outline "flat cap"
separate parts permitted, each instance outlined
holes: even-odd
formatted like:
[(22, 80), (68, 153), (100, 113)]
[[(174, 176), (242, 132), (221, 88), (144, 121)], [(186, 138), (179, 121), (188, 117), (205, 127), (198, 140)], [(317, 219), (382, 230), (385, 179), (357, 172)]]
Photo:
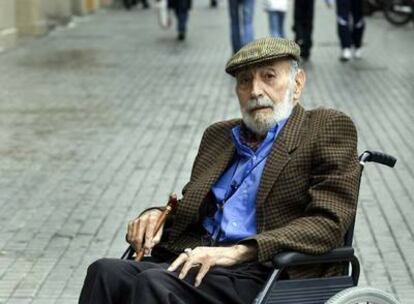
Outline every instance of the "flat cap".
[(281, 38), (268, 37), (264, 38), (258, 39), (246, 45), (230, 58), (226, 65), (225, 71), (234, 77), (236, 71), (251, 65), (258, 64), (279, 58), (290, 57), (300, 62), (300, 47), (292, 40)]

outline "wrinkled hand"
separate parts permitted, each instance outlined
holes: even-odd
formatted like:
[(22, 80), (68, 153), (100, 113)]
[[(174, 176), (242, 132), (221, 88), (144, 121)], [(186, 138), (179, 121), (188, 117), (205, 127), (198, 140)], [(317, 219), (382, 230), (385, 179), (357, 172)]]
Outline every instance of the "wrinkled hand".
[(257, 253), (256, 246), (236, 245), (231, 247), (197, 247), (188, 253), (183, 253), (178, 256), (176, 260), (172, 263), (168, 269), (168, 271), (174, 271), (182, 266), (179, 276), (180, 279), (184, 279), (191, 268), (197, 267), (199, 270), (196, 276), (194, 285), (198, 287), (211, 267), (216, 266), (230, 266), (250, 260), (256, 257)]
[(128, 223), (126, 240), (134, 249), (136, 253), (140, 252), (144, 248), (145, 254), (148, 254), (153, 247), (160, 242), (164, 226), (162, 226), (156, 235), (154, 235), (155, 231), (155, 228), (158, 218), (162, 212), (156, 209), (154, 209), (146, 212), (136, 219), (132, 220)]

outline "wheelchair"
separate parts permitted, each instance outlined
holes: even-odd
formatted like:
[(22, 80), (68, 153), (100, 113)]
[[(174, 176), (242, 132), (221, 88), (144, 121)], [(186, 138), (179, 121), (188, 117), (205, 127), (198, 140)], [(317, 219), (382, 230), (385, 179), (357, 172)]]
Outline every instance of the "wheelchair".
[[(381, 290), (369, 287), (357, 287), (360, 273), (360, 265), (352, 247), (352, 242), (355, 223), (354, 219), (344, 238), (344, 246), (333, 250), (323, 255), (310, 255), (297, 252), (284, 252), (276, 254), (272, 259), (273, 269), (261, 292), (256, 297), (252, 304), (356, 304), (360, 303), (383, 304), (399, 304), (399, 302), (391, 295)], [(345, 263), (349, 266), (344, 268), (342, 275), (333, 277), (298, 279), (285, 279), (282, 275), (288, 267), (304, 265), (321, 264), (327, 263)], [(380, 152), (370, 151), (365, 151), (359, 156), (359, 160), (361, 168), (361, 176), (364, 167), (367, 162), (374, 162), (393, 168), (397, 160), (391, 156)], [(134, 249), (130, 246), (121, 257), (121, 259), (132, 259), (134, 254)]]

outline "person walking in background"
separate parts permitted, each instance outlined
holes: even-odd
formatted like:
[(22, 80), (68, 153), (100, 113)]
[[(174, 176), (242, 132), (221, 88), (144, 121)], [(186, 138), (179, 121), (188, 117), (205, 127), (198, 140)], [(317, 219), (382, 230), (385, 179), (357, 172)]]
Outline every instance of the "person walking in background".
[[(254, 10), (254, 0), (229, 0), (229, 11), (231, 27), (231, 39), (232, 43), (233, 53), (236, 53), (241, 47), (250, 42), (254, 40), (253, 20)], [(240, 21), (240, 20), (242, 20), (242, 25)]]
[(269, 25), (270, 35), (274, 37), (278, 37), (285, 38), (284, 25), (284, 20), (285, 16), (288, 6), (288, 0), (264, 0), (264, 10), (268, 13), (269, 19)]
[(178, 34), (177, 39), (180, 41), (184, 41), (186, 37), (187, 28), (187, 24), (189, 16), (189, 10), (191, 9), (192, 1), (190, 0), (168, 0), (168, 8), (174, 10), (177, 20), (177, 28)]
[(141, 2), (144, 9), (148, 9), (150, 7), (148, 3), (148, 0), (142, 0), (139, 2)]
[(293, 30), (295, 33), (295, 41), (300, 47), (302, 60), (307, 61), (310, 57), (310, 51), (312, 47), (313, 15), (314, 17), (314, 0), (294, 0), (294, 21)]
[[(365, 26), (363, 15), (363, 5), (361, 0), (336, 0), (337, 19), (338, 35), (340, 40), (341, 52), (340, 60), (343, 62), (349, 61), (353, 55), (355, 59), (360, 59), (362, 55), (361, 46), (362, 48), (362, 39)], [(350, 22), (350, 17), (352, 14), (352, 22)], [(352, 54), (352, 47), (354, 52)]]
[(140, 1), (142, 4), (144, 9), (148, 9), (149, 7), (148, 1), (146, 0), (123, 0), (124, 7), (128, 10), (129, 10), (134, 6), (136, 6)]

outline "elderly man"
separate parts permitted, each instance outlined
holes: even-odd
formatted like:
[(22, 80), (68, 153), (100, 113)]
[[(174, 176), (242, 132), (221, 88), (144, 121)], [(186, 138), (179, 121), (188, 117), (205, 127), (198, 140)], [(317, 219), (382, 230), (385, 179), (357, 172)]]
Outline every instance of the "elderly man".
[[(154, 236), (154, 226), (161, 211), (156, 208), (149, 209), (128, 225), (127, 240), (138, 253), (143, 247), (147, 253), (152, 248), (152, 257), (141, 262), (112, 259), (102, 259), (90, 265), (79, 303), (251, 303), (262, 287), (270, 271), (267, 263), (275, 253), (287, 250), (294, 250), (312, 254), (321, 254), (341, 245), (345, 233), (355, 214), (359, 175), (356, 147), (357, 143), (356, 130), (351, 120), (341, 112), (325, 109), (306, 111), (298, 104), (305, 84), (305, 73), (298, 68), (300, 49), (293, 41), (279, 38), (263, 38), (247, 44), (227, 62), (226, 71), (236, 79), (236, 89), (242, 118), (215, 123), (206, 129), (192, 170), (190, 181), (183, 190), (183, 196), (174, 215), (169, 218), (171, 224), (168, 235), (161, 238), (161, 231)], [(338, 267), (330, 265), (289, 269), (287, 275), (293, 277), (325, 276), (337, 273)]]

